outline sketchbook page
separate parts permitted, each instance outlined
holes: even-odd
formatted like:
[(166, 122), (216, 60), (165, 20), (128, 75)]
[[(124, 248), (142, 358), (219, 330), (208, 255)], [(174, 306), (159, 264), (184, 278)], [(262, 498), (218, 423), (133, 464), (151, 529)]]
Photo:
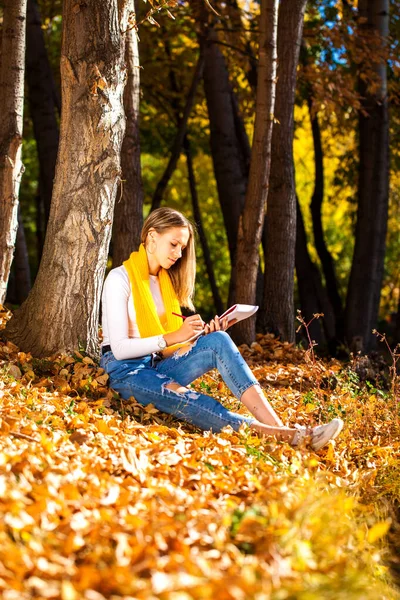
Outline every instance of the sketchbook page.
[(245, 319), (253, 315), (258, 310), (259, 306), (240, 304), (235, 304), (222, 314), (219, 318), (220, 319), (228, 317), (228, 324), (232, 320), (236, 319), (237, 322)]

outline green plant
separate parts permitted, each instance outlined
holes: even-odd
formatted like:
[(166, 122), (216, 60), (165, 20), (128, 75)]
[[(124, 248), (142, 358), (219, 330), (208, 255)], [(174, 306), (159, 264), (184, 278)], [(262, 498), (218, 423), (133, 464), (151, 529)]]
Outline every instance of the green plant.
[(65, 411), (65, 414), (70, 416), (74, 416), (77, 414), (74, 410), (75, 402), (76, 401), (72, 400), (71, 401)]

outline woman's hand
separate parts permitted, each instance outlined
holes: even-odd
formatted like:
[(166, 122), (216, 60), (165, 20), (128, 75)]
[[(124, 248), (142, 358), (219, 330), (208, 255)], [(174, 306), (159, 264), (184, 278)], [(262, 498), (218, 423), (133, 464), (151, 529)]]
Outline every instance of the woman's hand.
[(228, 317), (221, 319), (216, 315), (210, 322), (210, 323), (206, 325), (204, 330), (206, 335), (215, 331), (220, 331), (220, 330), (224, 331), (230, 326), (236, 322), (236, 320), (230, 321), (228, 326)]
[(178, 332), (181, 342), (185, 341), (189, 339), (195, 335), (203, 331), (205, 324), (200, 315), (196, 314), (186, 318)]

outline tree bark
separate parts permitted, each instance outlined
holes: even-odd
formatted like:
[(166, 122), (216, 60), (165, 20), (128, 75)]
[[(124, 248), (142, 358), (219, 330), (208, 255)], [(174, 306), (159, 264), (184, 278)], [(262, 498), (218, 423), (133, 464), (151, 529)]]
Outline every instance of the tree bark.
[(4, 303), (11, 266), (13, 258), (18, 225), (18, 202), (19, 188), (24, 166), (21, 159), (23, 116), (25, 39), (26, 29), (26, 0), (3, 0), (3, 18), (2, 51), (0, 82), (1, 97), (0, 116), (0, 266), (0, 304)]
[[(244, 209), (240, 218), (237, 243), (236, 282), (236, 294), (237, 302), (250, 304), (254, 303), (256, 292), (257, 274), (259, 263), (259, 248), (262, 233), (268, 194), (268, 185), (271, 161), (271, 144), (274, 119), (274, 113), (276, 86), (277, 60), (277, 41), (279, 0), (261, 0), (260, 23), (259, 57), (257, 77), (256, 112), (249, 179)], [(237, 324), (233, 333), (236, 342), (249, 344), (255, 340), (255, 317), (241, 321)]]
[[(125, 137), (122, 145), (121, 156), (122, 177), (121, 190), (117, 198), (114, 211), (113, 236), (113, 250), (112, 259), (113, 267), (120, 266), (129, 256), (132, 251), (137, 250), (140, 244), (140, 236), (143, 223), (143, 192), (140, 157), (139, 118), (140, 92), (140, 69), (137, 31), (131, 29), (126, 36), (125, 56), (128, 76), (124, 92), (124, 104), (126, 123)], [(133, 0), (130, 0), (130, 8), (133, 13), (134, 7)]]
[(39, 193), (44, 207), (45, 229), (49, 217), (59, 140), (59, 130), (56, 115), (57, 108), (56, 101), (56, 92), (54, 80), (45, 45), (40, 16), (36, 0), (28, 0), (27, 17), (27, 40), (26, 67), (29, 105), (37, 147), (39, 163)]
[(87, 0), (79, 5), (73, 0), (63, 0), (63, 40), (61, 58), (62, 90), (62, 110), (59, 152), (50, 214), (42, 260), (32, 292), (6, 328), (6, 335), (24, 350), (38, 356), (44, 356), (60, 351), (71, 351), (81, 346), (92, 356), (98, 352), (98, 311), (111, 231), (113, 209), (120, 176), (120, 153), (125, 127), (122, 99), (125, 80), (123, 31), (127, 30), (127, 15), (126, 4), (112, 0), (100, 3), (95, 0)]
[(223, 306), (216, 281), (210, 252), (202, 221), (198, 199), (196, 183), (190, 144), (188, 137), (185, 135), (184, 142), (184, 147), (187, 161), (189, 185), (191, 193), (194, 218), (202, 249), (208, 277), (213, 297), (214, 305), (218, 315), (223, 314)]
[(295, 342), (294, 302), (293, 298), (296, 232), (296, 202), (293, 159), (294, 107), (296, 76), (303, 25), (306, 0), (294, 0), (280, 4), (278, 34), (278, 61), (279, 65), (275, 114), (278, 124), (274, 127), (272, 139), (272, 160), (266, 224), (266, 241), (263, 306), (260, 320), (263, 331), (271, 331), (285, 340)]
[(315, 182), (311, 203), (311, 210), (315, 247), (319, 256), (325, 278), (327, 292), (334, 311), (334, 317), (336, 324), (336, 336), (338, 340), (343, 340), (343, 332), (344, 322), (343, 307), (338, 288), (333, 259), (326, 245), (322, 223), (322, 206), (324, 195), (324, 181), (323, 154), (320, 128), (317, 114), (313, 114), (311, 97), (309, 94), (307, 101), (312, 130), (314, 148)]
[[(347, 296), (345, 323), (347, 342), (351, 345), (355, 338), (365, 352), (373, 347), (376, 340), (372, 330), (377, 324), (384, 264), (388, 213), (389, 151), (389, 133), (387, 87), (387, 67), (386, 60), (382, 59), (375, 69), (379, 88), (372, 91), (363, 78), (363, 65), (360, 65), (359, 87), (362, 98), (362, 107), (359, 114), (359, 151), (360, 155), (358, 189), (358, 208), (354, 251)], [(383, 49), (388, 36), (389, 8), (389, 0), (359, 0), (359, 33), (361, 38), (378, 34), (381, 40), (380, 44)]]

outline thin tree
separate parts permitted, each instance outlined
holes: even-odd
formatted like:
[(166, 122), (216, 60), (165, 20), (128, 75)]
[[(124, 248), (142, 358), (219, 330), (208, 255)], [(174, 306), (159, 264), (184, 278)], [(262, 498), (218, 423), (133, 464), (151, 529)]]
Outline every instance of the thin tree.
[(181, 118), (179, 119), (177, 132), (171, 149), (170, 156), (167, 166), (160, 180), (157, 185), (155, 192), (153, 196), (151, 210), (154, 210), (160, 206), (165, 190), (172, 175), (175, 169), (182, 151), (183, 143), (187, 128), (188, 120), (192, 111), (198, 86), (202, 78), (204, 66), (204, 56), (200, 45), (200, 53), (193, 75), (191, 84)]
[[(335, 320), (333, 310), (329, 298), (323, 285), (318, 267), (314, 264), (308, 251), (306, 232), (300, 206), (298, 200), (296, 200), (296, 242), (295, 265), (296, 270), (301, 311), (306, 322), (312, 321), (309, 329), (312, 339), (319, 345), (327, 342), (330, 350), (335, 351)], [(312, 320), (314, 314), (322, 314), (324, 315), (322, 323), (316, 319)]]
[(358, 204), (355, 244), (346, 305), (345, 327), (346, 339), (350, 345), (355, 337), (366, 351), (377, 341), (372, 332), (377, 323), (383, 274), (388, 214), (389, 164), (389, 131), (387, 85), (387, 62), (384, 52), (388, 34), (389, 20), (389, 0), (358, 0), (360, 40), (370, 49), (375, 48), (376, 63), (374, 68), (375, 78), (373, 85), (369, 85), (365, 77), (366, 65), (360, 64), (359, 81), (359, 90), (363, 101), (359, 114), (359, 155)]
[[(257, 76), (256, 113), (249, 179), (244, 209), (240, 218), (238, 234), (236, 268), (237, 272), (236, 287), (236, 294), (237, 302), (252, 303), (256, 295), (256, 285), (259, 262), (259, 247), (261, 239), (268, 193), (268, 185), (271, 161), (271, 144), (274, 119), (275, 94), (276, 90), (278, 14), (279, 0), (262, 0), (260, 16), (259, 58)], [(249, 343), (255, 340), (255, 317), (241, 321), (236, 326), (234, 334), (237, 343)]]
[(21, 155), (22, 143), (25, 52), (26, 16), (27, 0), (3, 0), (3, 18), (1, 64), (0, 77), (0, 214), (0, 304), (4, 303), (15, 246), (18, 224), (18, 204), (19, 188), (23, 170)]
[[(250, 148), (235, 94), (230, 80), (226, 59), (220, 48), (220, 42), (214, 21), (214, 15), (207, 10), (204, 0), (193, 0), (191, 6), (198, 25), (198, 32), (200, 44), (204, 47), (204, 66), (203, 81), (210, 126), (210, 144), (219, 200), (226, 230), (231, 263), (231, 279), (229, 296), (231, 302), (235, 296), (236, 262), (237, 239), (240, 216), (244, 207), (249, 170)], [(213, 3), (217, 9), (219, 4)]]
[(19, 204), (18, 219), (18, 227), (15, 250), (13, 266), (15, 281), (16, 300), (19, 305), (27, 298), (31, 288), (31, 277), (27, 244), (26, 241), (24, 226), (21, 214), (21, 207)]
[(294, 0), (290, 2), (281, 2), (279, 10), (278, 43), (278, 58), (279, 64), (275, 115), (278, 122), (274, 127), (272, 139), (272, 159), (266, 222), (266, 238), (263, 305), (260, 323), (264, 331), (271, 331), (285, 340), (293, 342), (295, 337), (294, 300), (294, 289), (295, 247), (296, 239), (296, 201), (293, 152), (294, 118), (294, 104), (299, 51), (302, 35), (306, 0)]
[(117, 197), (114, 212), (112, 254), (113, 267), (120, 266), (133, 250), (137, 250), (140, 244), (140, 234), (143, 222), (143, 191), (140, 156), (139, 119), (140, 91), (140, 70), (138, 40), (137, 31), (131, 26), (135, 19), (134, 5), (133, 0), (129, 0), (130, 20), (131, 24), (126, 36), (125, 58), (128, 77), (124, 92), (124, 105), (126, 121), (125, 137), (122, 145), (121, 156), (122, 177), (121, 190)]
[(188, 172), (189, 185), (191, 194), (194, 220), (196, 225), (203, 253), (204, 260), (213, 298), (215, 309), (218, 315), (223, 313), (223, 304), (219, 292), (217, 282), (215, 276), (212, 259), (203, 224), (198, 198), (196, 181), (194, 168), (190, 140), (186, 134), (183, 144), (186, 156)]
[(192, 106), (194, 101), (194, 96), (202, 75), (202, 71), (204, 67), (204, 59), (202, 49), (200, 46), (199, 58), (197, 63), (183, 111), (179, 99), (182, 94), (182, 90), (178, 83), (175, 71), (172, 67), (172, 55), (169, 40), (165, 39), (165, 49), (169, 60), (171, 64), (169, 71), (169, 77), (172, 93), (171, 104), (174, 112), (177, 125), (177, 132), (171, 155), (166, 169), (156, 189), (156, 193), (152, 200), (161, 192), (161, 198), (173, 173), (172, 168), (175, 169), (182, 149), (178, 146), (181, 140), (186, 157), (187, 163), (189, 187), (192, 200), (193, 215), (203, 254), (207, 275), (209, 280), (214, 302), (215, 309), (219, 315), (223, 312), (223, 306), (216, 281), (212, 260), (209, 247), (205, 233), (198, 199), (197, 188), (190, 141), (187, 132), (187, 123), (189, 115), (188, 106)]
[(124, 34), (127, 28), (127, 7), (124, 2), (91, 0), (78, 4), (73, 0), (63, 0), (63, 38), (61, 58), (62, 110), (59, 151), (49, 220), (41, 264), (34, 286), (27, 300), (11, 320), (5, 332), (7, 336), (23, 349), (41, 357), (57, 351), (71, 351), (79, 345), (94, 355), (98, 348), (98, 312), (111, 232), (114, 203), (120, 177), (120, 154), (125, 125), (123, 106), (123, 93), (125, 81)]
[(326, 244), (324, 234), (322, 219), (322, 207), (324, 196), (324, 178), (323, 155), (321, 132), (317, 113), (313, 110), (311, 94), (307, 96), (307, 102), (311, 124), (314, 150), (315, 180), (313, 193), (310, 206), (312, 218), (315, 247), (321, 262), (322, 267), (326, 283), (326, 289), (334, 312), (336, 335), (337, 340), (343, 340), (343, 304), (339, 293), (333, 258)]

